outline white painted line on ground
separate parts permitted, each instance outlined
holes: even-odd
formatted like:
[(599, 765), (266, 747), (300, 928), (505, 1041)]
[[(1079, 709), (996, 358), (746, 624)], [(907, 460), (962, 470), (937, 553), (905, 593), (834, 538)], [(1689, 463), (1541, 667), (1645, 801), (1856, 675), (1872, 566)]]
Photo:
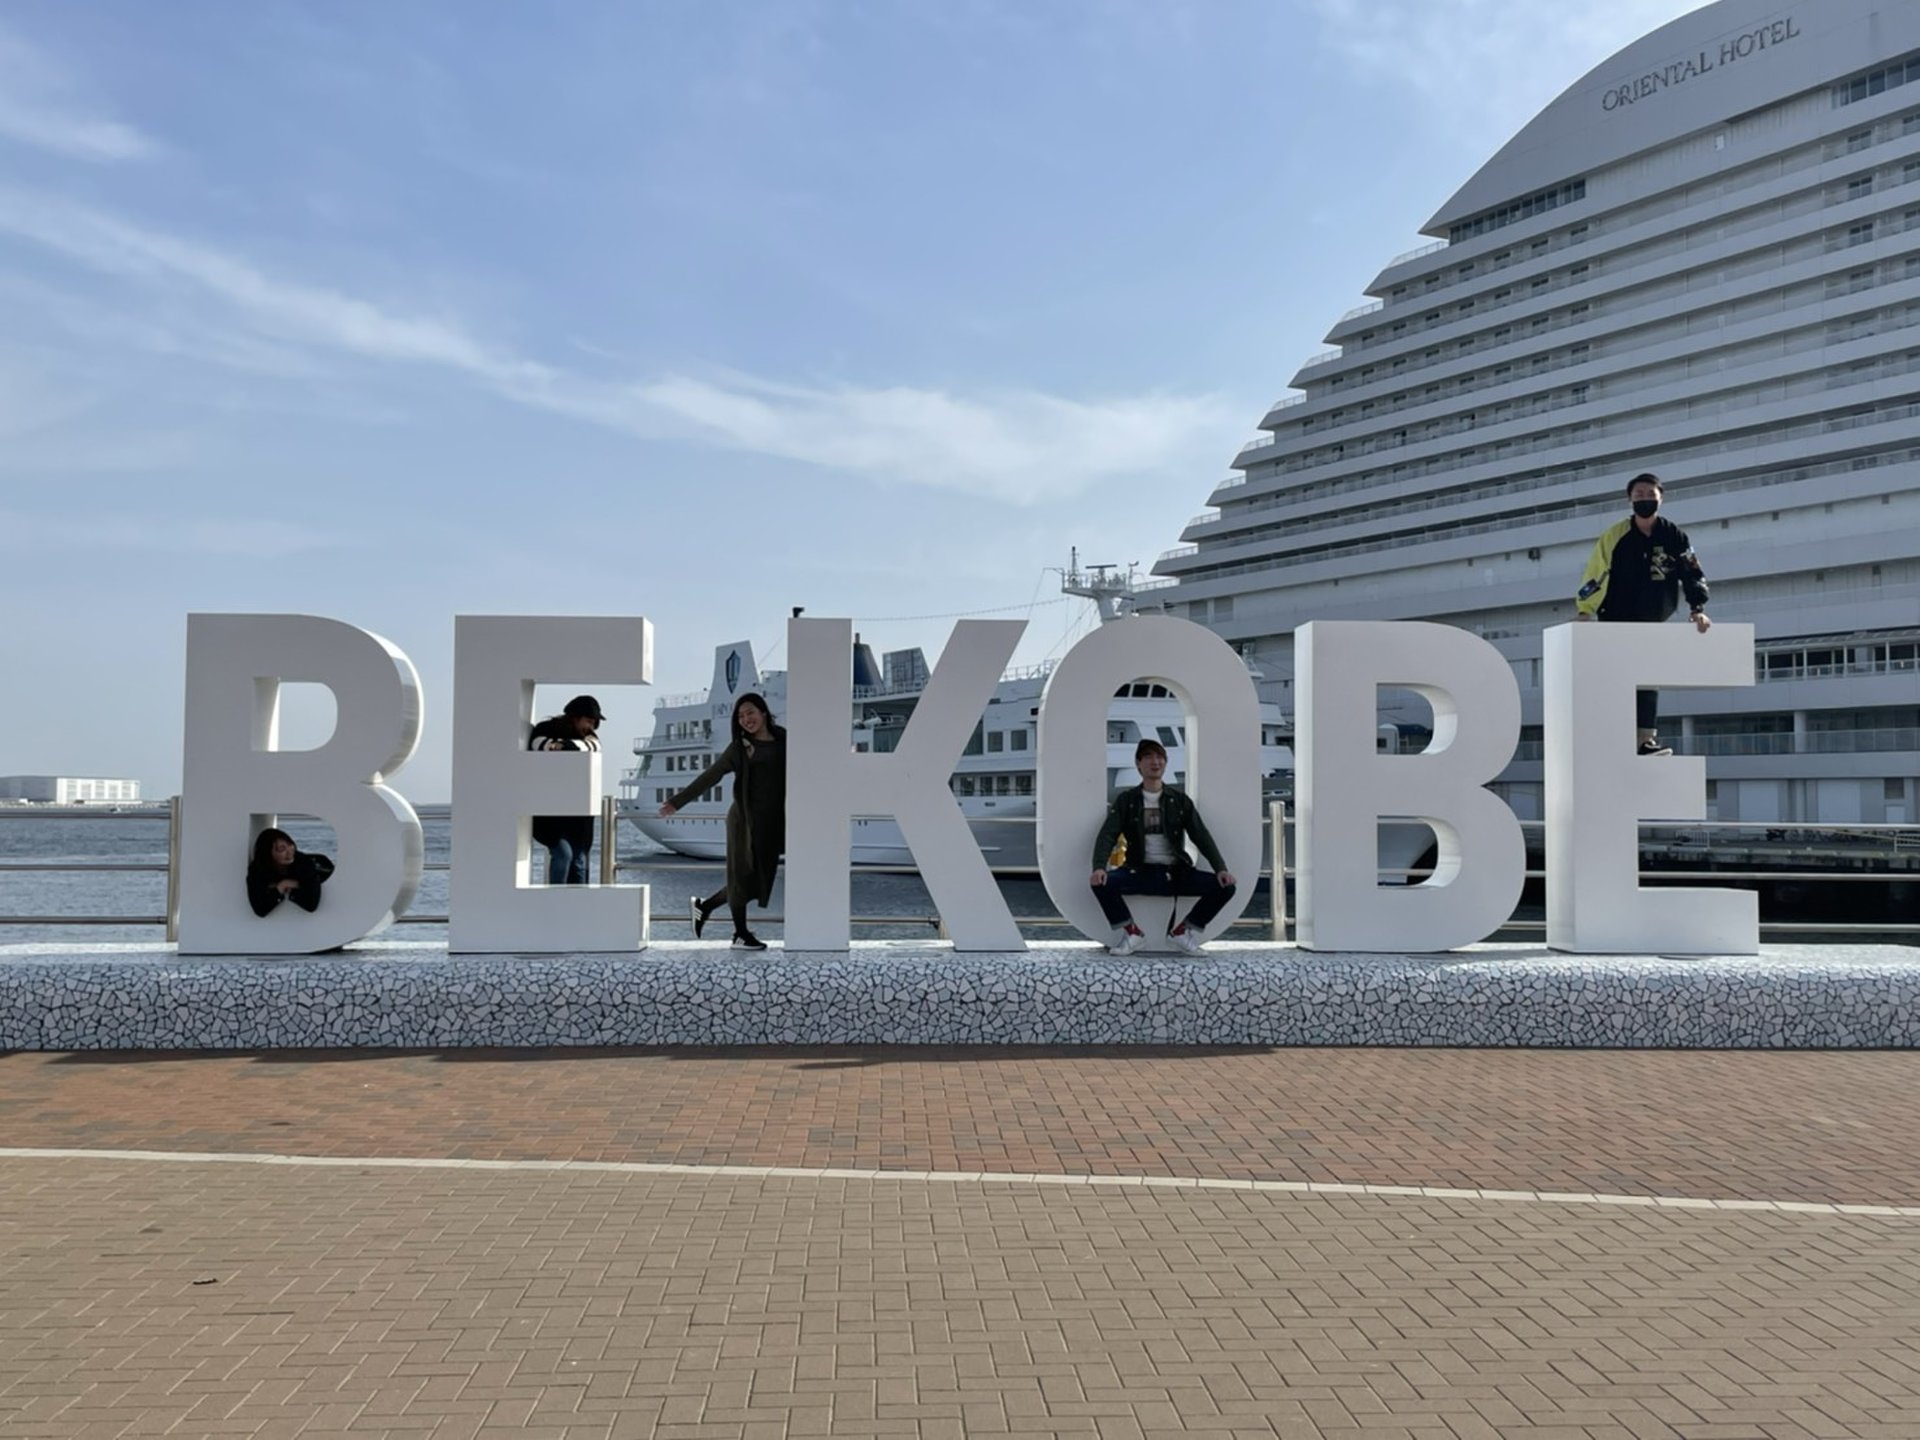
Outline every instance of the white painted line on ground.
[(804, 1180), (847, 1180), (967, 1184), (1001, 1184), (1178, 1189), (1225, 1189), (1320, 1198), (1414, 1198), (1479, 1201), (1506, 1204), (1577, 1204), (1703, 1211), (1750, 1211), (1920, 1219), (1920, 1207), (1753, 1199), (1727, 1199), (1401, 1185), (1137, 1175), (927, 1171), (567, 1160), (320, 1156), (270, 1154), (0, 1147), (0, 1161), (33, 1159), (475, 1171), (608, 1174)]

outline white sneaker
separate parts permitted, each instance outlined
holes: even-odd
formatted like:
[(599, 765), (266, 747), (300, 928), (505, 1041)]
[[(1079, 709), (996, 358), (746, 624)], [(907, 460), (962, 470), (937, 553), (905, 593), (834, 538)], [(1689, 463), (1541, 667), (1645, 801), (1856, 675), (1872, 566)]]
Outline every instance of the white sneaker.
[(1108, 950), (1110, 954), (1121, 956), (1131, 955), (1140, 949), (1145, 940), (1145, 934), (1124, 928), (1115, 928)]
[(1169, 939), (1183, 953), (1191, 957), (1202, 957), (1205, 953), (1199, 936), (1189, 928), (1183, 928), (1170, 934)]

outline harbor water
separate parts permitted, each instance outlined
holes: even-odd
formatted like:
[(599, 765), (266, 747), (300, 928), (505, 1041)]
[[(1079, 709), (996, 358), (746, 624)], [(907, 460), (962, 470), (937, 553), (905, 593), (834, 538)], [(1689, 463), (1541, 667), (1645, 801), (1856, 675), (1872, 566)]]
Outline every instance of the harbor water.
[[(166, 865), (167, 837), (165, 815), (126, 815), (82, 818), (8, 817), (0, 820), (0, 863), (51, 865)], [(164, 871), (0, 870), (0, 915), (161, 917), (167, 901)], [(670, 855), (622, 820), (619, 835), (620, 883), (650, 886), (651, 934), (662, 941), (689, 937), (688, 899), (718, 890), (724, 880), (721, 864)], [(926, 939), (936, 933), (932, 900), (919, 877), (854, 868), (851, 905), (855, 916), (887, 917), (885, 923), (855, 925), (855, 939)], [(158, 925), (9, 925), (0, 919), (0, 944), (153, 941), (162, 933)], [(1013, 916), (1054, 917), (1058, 914), (1037, 878), (1002, 878), (997, 882)], [(439, 916), (447, 914), (448, 871), (428, 868), (410, 913)], [(426, 864), (445, 866), (450, 854), (450, 821), (445, 812), (422, 814)], [(302, 848), (333, 853), (331, 831), (317, 822), (289, 820), (282, 823)], [(409, 940), (445, 940), (445, 924), (405, 922), (388, 933)], [(766, 939), (780, 939), (782, 926), (750, 906), (748, 924)], [(1067, 938), (1072, 932), (1057, 925), (1022, 925), (1030, 939)], [(1264, 886), (1246, 910), (1245, 922), (1265, 922), (1269, 914)], [(724, 908), (708, 923), (706, 937), (725, 939), (731, 930)], [(768, 914), (783, 913), (784, 868)], [(535, 846), (533, 869), (537, 880), (544, 875), (544, 851)], [(234, 885), (242, 884), (247, 857), (235, 857)]]

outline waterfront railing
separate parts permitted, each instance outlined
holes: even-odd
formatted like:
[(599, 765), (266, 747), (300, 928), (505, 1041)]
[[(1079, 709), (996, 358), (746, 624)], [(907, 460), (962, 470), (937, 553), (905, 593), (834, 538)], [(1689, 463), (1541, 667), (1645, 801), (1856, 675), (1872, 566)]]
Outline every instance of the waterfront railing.
[[(1816, 934), (1854, 939), (1901, 939), (1920, 944), (1920, 824), (1785, 822), (1775, 821), (1643, 822), (1641, 881), (1669, 885), (1766, 885), (1800, 887), (1820, 883), (1893, 886), (1885, 912), (1903, 918), (1886, 921), (1847, 919), (1796, 921), (1761, 918), (1762, 937), (1779, 939)], [(0, 872), (157, 873), (167, 876), (163, 914), (0, 914), (0, 927), (106, 926), (163, 928), (168, 942), (178, 939), (181, 799), (175, 796), (162, 808), (139, 812), (67, 810), (51, 815), (29, 806), (0, 807), (0, 820), (165, 822), (167, 829), (165, 862), (0, 860)], [(1233, 928), (1263, 931), (1275, 942), (1287, 940), (1291, 918), (1286, 886), (1296, 878), (1292, 837), (1295, 821), (1283, 801), (1273, 801), (1263, 819), (1263, 862), (1253, 879), (1269, 883), (1270, 915), (1242, 915)], [(621, 873), (667, 865), (678, 871), (721, 870), (725, 863), (652, 852), (633, 859), (620, 854), (617, 802), (607, 796), (601, 812), (598, 883), (615, 885)], [(924, 927), (945, 934), (937, 913), (854, 914), (854, 926)], [(1515, 913), (1501, 932), (1525, 937), (1545, 934), (1544, 920)], [(1070, 927), (1072, 922), (1057, 914), (1014, 916), (1017, 925), (1033, 928)], [(913, 876), (920, 872), (912, 865), (860, 865), (861, 874)], [(1423, 867), (1380, 869), (1388, 881), (1414, 882), (1428, 873)], [(1038, 879), (1037, 866), (994, 866), (997, 878)], [(398, 924), (448, 924), (446, 914), (408, 912)], [(1544, 821), (1522, 820), (1520, 824), (1537, 845)], [(1275, 893), (1274, 833), (1279, 833), (1280, 885)], [(1034, 817), (1003, 817), (994, 824), (1032, 825)], [(425, 871), (447, 872), (448, 862), (427, 862)], [(1544, 869), (1528, 868), (1529, 882), (1544, 880)], [(672, 921), (680, 917), (656, 909), (654, 918)], [(780, 924), (785, 917), (771, 914), (754, 918)]]

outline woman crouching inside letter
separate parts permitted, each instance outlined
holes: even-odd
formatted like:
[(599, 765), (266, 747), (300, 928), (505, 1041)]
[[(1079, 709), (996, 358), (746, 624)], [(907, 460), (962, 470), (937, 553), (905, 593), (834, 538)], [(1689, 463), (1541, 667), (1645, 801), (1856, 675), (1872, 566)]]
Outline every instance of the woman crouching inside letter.
[(733, 778), (732, 802), (727, 814), (726, 885), (711, 896), (694, 900), (694, 935), (699, 938), (710, 915), (723, 901), (728, 905), (734, 926), (733, 948), (760, 950), (768, 947), (747, 929), (745, 910), (750, 898), (766, 909), (770, 901), (785, 836), (786, 731), (775, 722), (760, 694), (747, 693), (738, 700), (732, 713), (732, 741), (712, 765), (659, 809), (666, 818), (730, 773)]
[(334, 870), (333, 862), (324, 855), (301, 853), (288, 833), (269, 827), (258, 836), (246, 877), (249, 900), (256, 915), (265, 917), (288, 900), (308, 913), (317, 910), (321, 897), (321, 887)]

